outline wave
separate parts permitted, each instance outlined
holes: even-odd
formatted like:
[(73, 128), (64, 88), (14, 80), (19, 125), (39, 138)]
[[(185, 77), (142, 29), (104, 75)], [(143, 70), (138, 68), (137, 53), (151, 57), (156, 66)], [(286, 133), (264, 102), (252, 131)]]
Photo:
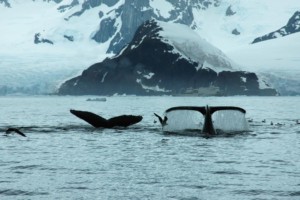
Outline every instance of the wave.
[(10, 189), (2, 189), (4, 190), (0, 190), (0, 196), (17, 196), (21, 195), (28, 196), (46, 195), (50, 195), (49, 194), (48, 192), (39, 192), (33, 191), (35, 192), (31, 191), (20, 190)]

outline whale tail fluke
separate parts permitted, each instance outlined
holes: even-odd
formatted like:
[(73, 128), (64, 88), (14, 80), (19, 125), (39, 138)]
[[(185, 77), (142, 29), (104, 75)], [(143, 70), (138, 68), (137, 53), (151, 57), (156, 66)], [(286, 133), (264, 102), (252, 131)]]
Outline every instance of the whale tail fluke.
[(97, 128), (99, 127), (103, 127), (107, 128), (108, 123), (106, 119), (102, 117), (91, 112), (86, 111), (82, 111), (76, 110), (71, 109), (70, 112), (77, 117), (85, 121), (93, 126)]
[(117, 126), (126, 127), (137, 123), (141, 121), (143, 118), (142, 116), (128, 115), (119, 115), (121, 116), (117, 116), (109, 119), (108, 122), (109, 123), (111, 127)]
[(164, 126), (168, 123), (166, 123), (168, 119), (165, 115), (163, 120), (162, 117), (155, 113), (153, 114), (158, 118), (161, 125)]
[(209, 107), (210, 109), (210, 113), (212, 114), (217, 111), (227, 110), (230, 111), (230, 110), (233, 111), (238, 111), (245, 114), (246, 112), (243, 108), (232, 106), (213, 106)]
[(8, 134), (12, 133), (13, 132), (14, 132), (24, 137), (26, 137), (26, 135), (22, 132), (16, 128), (8, 128), (5, 133)]
[(142, 116), (128, 115), (122, 115), (110, 118), (108, 120), (102, 117), (91, 112), (86, 111), (72, 110), (71, 108), (70, 112), (79, 118), (85, 121), (90, 124), (96, 128), (101, 128), (99, 127), (106, 128), (110, 128), (118, 126), (125, 127), (135, 124), (141, 121), (143, 118)]
[[(194, 106), (185, 106), (171, 107), (165, 111), (166, 116), (170, 117), (170, 127), (166, 128), (169, 130), (196, 129), (200, 128), (202, 133), (209, 137), (217, 134), (215, 127), (217, 125), (218, 130), (223, 128), (227, 130), (230, 125), (230, 123), (224, 127), (219, 127), (221, 120), (217, 121), (213, 121), (212, 117), (215, 112), (219, 111), (236, 111), (245, 115), (246, 111), (242, 108), (233, 106), (206, 106), (200, 106), (202, 107)], [(242, 119), (239, 127), (233, 127), (233, 129), (241, 129), (246, 130), (246, 126)], [(217, 114), (215, 119), (223, 118), (223, 121), (227, 119), (225, 112), (221, 114)], [(154, 115), (158, 118), (162, 125), (164, 125), (164, 121), (161, 117), (154, 113)], [(192, 111), (190, 112), (179, 112), (174, 115), (173, 111)], [(204, 117), (199, 119), (197, 112)], [(196, 119), (197, 123), (194, 123), (192, 119)], [(238, 114), (234, 114), (234, 116), (241, 116)], [(173, 120), (173, 116), (177, 120), (175, 121)], [(198, 126), (203, 124), (202, 128)], [(201, 123), (202, 118), (204, 123)], [(187, 121), (185, 124), (186, 119), (191, 121)], [(233, 113), (229, 113), (229, 115), (231, 114)], [(232, 127), (229, 128), (232, 129)], [(232, 117), (228, 118), (229, 119)]]

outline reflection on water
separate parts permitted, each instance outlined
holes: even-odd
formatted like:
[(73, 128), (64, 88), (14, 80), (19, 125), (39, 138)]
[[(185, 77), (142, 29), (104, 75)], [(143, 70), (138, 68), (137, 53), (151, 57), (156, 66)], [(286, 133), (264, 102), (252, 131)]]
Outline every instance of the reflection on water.
[[(2, 112), (0, 116), (0, 199), (282, 199), (295, 200), (300, 198), (299, 186), (300, 174), (300, 125), (295, 124), (299, 114), (300, 99), (288, 97), (249, 97), (213, 98), (131, 97), (112, 97), (98, 104), (85, 101), (87, 97), (2, 97), (0, 101)], [(199, 136), (197, 130), (188, 130), (193, 134), (173, 134), (163, 133), (153, 113), (163, 112), (166, 108), (182, 105), (234, 105), (247, 109), (247, 117), (254, 120), (248, 124), (250, 132), (235, 132), (208, 139)], [(108, 118), (119, 114), (142, 114), (144, 118), (142, 122), (129, 128), (109, 129), (95, 129), (69, 113), (70, 107), (94, 112)], [(186, 117), (176, 120), (173, 125), (181, 124), (184, 120), (195, 126), (204, 118), (200, 115), (190, 115), (186, 112)], [(20, 128), (27, 136), (26, 138), (16, 135), (2, 136), (7, 127)], [(227, 114), (213, 117), (214, 123), (226, 126)], [(230, 123), (229, 128), (236, 125)]]

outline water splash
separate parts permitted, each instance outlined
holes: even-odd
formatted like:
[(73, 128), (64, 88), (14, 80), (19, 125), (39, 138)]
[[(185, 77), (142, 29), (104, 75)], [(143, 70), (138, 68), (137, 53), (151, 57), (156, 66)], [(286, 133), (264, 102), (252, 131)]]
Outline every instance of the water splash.
[(168, 119), (167, 121), (167, 125), (163, 127), (163, 131), (171, 131), (169, 132), (175, 131), (179, 131), (189, 129), (194, 130), (192, 129), (196, 129), (201, 130), (204, 122), (204, 118), (202, 114), (201, 113), (197, 111), (187, 110), (175, 110), (165, 114), (165, 115)]
[(216, 129), (220, 129), (223, 131), (229, 132), (230, 131), (249, 131), (249, 126), (244, 113), (238, 111), (232, 110), (223, 110), (221, 111), (216, 111), (212, 116), (212, 118), (215, 130)]
[[(163, 128), (163, 131), (170, 132), (188, 130), (202, 130), (204, 121), (204, 116), (200, 112), (191, 110), (175, 110), (164, 114), (168, 118), (167, 123)], [(215, 129), (221, 130), (227, 132), (244, 131), (248, 131), (249, 127), (246, 119), (245, 114), (239, 111), (229, 110), (224, 110), (220, 111), (216, 111), (212, 116), (213, 123)]]

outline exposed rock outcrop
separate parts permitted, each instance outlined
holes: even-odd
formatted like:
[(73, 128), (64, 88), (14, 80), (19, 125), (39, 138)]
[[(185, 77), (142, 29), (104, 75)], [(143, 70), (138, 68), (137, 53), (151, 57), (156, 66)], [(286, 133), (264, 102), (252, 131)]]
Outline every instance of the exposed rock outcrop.
[(277, 38), (279, 37), (283, 37), (294, 33), (300, 32), (300, 11), (298, 11), (294, 13), (294, 14), (289, 20), (287, 24), (281, 28), (268, 34), (264, 35), (260, 37), (255, 38), (252, 44), (255, 43), (264, 41)]
[[(111, 95), (115, 94), (154, 95), (166, 94), (171, 95), (185, 95), (188, 93), (191, 95), (205, 95), (203, 88), (217, 88), (214, 93), (209, 95), (277, 95), (276, 91), (270, 88), (266, 89), (260, 89), (257, 76), (253, 73), (233, 70), (227, 59), (221, 53), (205, 42), (200, 44), (207, 45), (202, 49), (193, 47), (199, 51), (194, 54), (203, 54), (208, 56), (199, 56), (197, 61), (194, 57), (189, 57), (186, 50), (167, 37), (166, 32), (170, 32), (165, 25), (153, 20), (144, 23), (137, 31), (132, 42), (127, 45), (118, 55), (112, 58), (107, 58), (103, 62), (95, 64), (83, 71), (81, 75), (63, 83), (59, 89), (59, 94), (80, 95)], [(215, 63), (226, 66), (224, 68), (219, 68), (211, 64)], [(188, 92), (190, 89), (199, 91), (192, 94)], [(176, 29), (180, 33), (180, 28), (182, 25)], [(208, 52), (201, 52), (204, 48)], [(219, 69), (218, 73), (215, 69)], [(190, 42), (186, 41), (187, 45)]]

